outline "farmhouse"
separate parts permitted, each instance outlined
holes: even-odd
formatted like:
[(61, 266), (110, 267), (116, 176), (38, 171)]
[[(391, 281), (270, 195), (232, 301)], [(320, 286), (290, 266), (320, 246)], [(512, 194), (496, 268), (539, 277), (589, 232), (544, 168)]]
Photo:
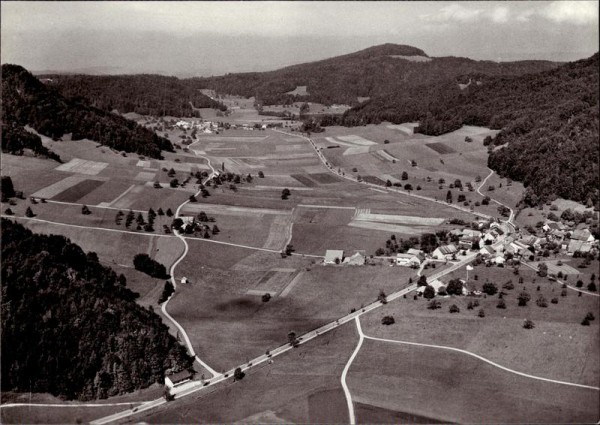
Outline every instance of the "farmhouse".
[(342, 262), (343, 260), (343, 250), (327, 250), (324, 259), (324, 264), (338, 264)]
[(479, 253), (483, 256), (487, 258), (490, 258), (496, 255), (496, 250), (490, 246), (488, 245), (486, 245), (479, 250)]
[(573, 253), (578, 251), (584, 253), (590, 252), (593, 245), (589, 242), (583, 242), (585, 241), (571, 239), (571, 240), (568, 245), (567, 250), (569, 254), (573, 254)]
[(346, 258), (343, 260), (343, 264), (352, 265), (364, 265), (365, 263), (366, 258), (364, 254), (360, 252), (357, 252), (351, 256)]
[(396, 264), (400, 266), (411, 267), (417, 267), (421, 265), (421, 261), (418, 256), (415, 255), (398, 253), (396, 259)]
[(432, 256), (435, 259), (441, 259), (445, 258), (449, 259), (453, 257), (452, 256), (456, 255), (458, 251), (457, 247), (453, 244), (449, 244), (449, 245), (440, 246), (433, 251)]
[(186, 370), (178, 372), (165, 376), (165, 385), (170, 388), (172, 388), (182, 384), (193, 379), (193, 373)]
[(406, 253), (410, 255), (414, 255), (414, 256), (418, 257), (421, 262), (425, 259), (425, 255), (424, 251), (413, 248), (410, 248)]
[[(436, 295), (441, 287), (445, 287), (444, 283), (439, 280), (436, 279), (428, 283), (428, 286), (432, 286), (434, 288)], [(419, 286), (416, 291), (418, 294), (422, 294), (427, 286)]]
[(574, 230), (571, 235), (570, 239), (585, 242), (593, 242), (595, 238), (594, 237), (588, 229), (582, 229), (580, 230)]

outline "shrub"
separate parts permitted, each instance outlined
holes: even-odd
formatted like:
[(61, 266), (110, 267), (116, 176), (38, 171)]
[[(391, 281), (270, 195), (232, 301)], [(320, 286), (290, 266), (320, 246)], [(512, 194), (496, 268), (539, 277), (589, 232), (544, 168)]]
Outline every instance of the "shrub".
[(533, 329), (535, 326), (532, 320), (526, 319), (523, 324), (523, 328), (528, 329)]
[(561, 297), (566, 297), (567, 295), (567, 291), (566, 289), (562, 289), (561, 293)]
[(431, 300), (429, 303), (427, 308), (433, 310), (441, 308), (441, 304), (440, 301), (436, 300)]
[(597, 288), (595, 282), (591, 281), (587, 286), (587, 289), (591, 292), (596, 292), (597, 290)]
[(498, 303), (496, 307), (500, 309), (506, 309), (506, 304), (504, 300), (502, 298)]
[(264, 302), (268, 302), (271, 298), (271, 294), (269, 293), (265, 293), (262, 297), (262, 301)]
[(583, 287), (583, 282), (582, 280), (578, 280), (576, 283), (576, 287), (579, 288)]
[(478, 317), (482, 318), (485, 317), (485, 313), (483, 309), (480, 309), (478, 313)]
[(590, 321), (586, 318), (588, 317), (584, 318), (582, 322), (581, 321), (581, 325), (586, 326), (590, 326)]
[(447, 288), (446, 286), (446, 291), (448, 295), (462, 295), (463, 291), (463, 284), (461, 280), (459, 279), (452, 279), (448, 284)]
[(551, 303), (556, 304), (558, 304), (558, 298), (555, 297), (551, 299)]
[(234, 381), (238, 381), (244, 378), (245, 374), (240, 367), (237, 367), (234, 372)]
[(584, 317), (590, 321), (596, 320), (595, 319), (595, 317), (592, 312), (588, 312), (586, 316)]
[[(513, 285), (512, 281), (509, 281), (504, 284), (503, 284), (502, 288), (505, 289), (510, 290), (514, 289), (514, 283)], [(520, 279), (522, 279), (521, 277)]]
[(441, 286), (438, 290), (438, 295), (443, 296), (449, 295), (448, 294), (446, 288), (447, 287)]
[(541, 294), (536, 301), (537, 306), (544, 308), (546, 308), (548, 305), (548, 303), (546, 299)]
[(395, 318), (394, 320), (393, 316), (387, 316), (383, 317), (381, 322), (383, 326), (384, 325), (390, 325), (395, 323)]
[(449, 312), (452, 313), (459, 313), (460, 311), (459, 307), (454, 304), (449, 307)]
[(467, 306), (467, 309), (470, 310), (472, 310), (474, 307), (472, 302), (470, 300)]

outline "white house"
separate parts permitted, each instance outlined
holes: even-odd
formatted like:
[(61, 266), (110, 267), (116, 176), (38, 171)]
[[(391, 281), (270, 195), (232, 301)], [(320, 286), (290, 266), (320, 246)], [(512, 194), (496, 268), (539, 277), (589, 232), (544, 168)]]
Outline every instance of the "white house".
[(413, 267), (417, 267), (421, 265), (421, 261), (418, 256), (415, 255), (398, 253), (396, 257), (396, 264), (400, 266)]
[(498, 265), (504, 265), (505, 261), (504, 257), (500, 255), (496, 257), (495, 257), (493, 261)]
[(437, 248), (433, 251), (432, 256), (435, 259), (451, 259), (453, 255), (457, 255), (458, 251), (457, 247), (453, 244), (448, 244), (450, 245), (441, 246)]
[(324, 259), (324, 264), (338, 264), (342, 262), (343, 260), (343, 250), (327, 250)]
[(193, 373), (186, 370), (178, 372), (165, 376), (165, 384), (169, 389), (182, 384), (189, 381), (193, 379)]

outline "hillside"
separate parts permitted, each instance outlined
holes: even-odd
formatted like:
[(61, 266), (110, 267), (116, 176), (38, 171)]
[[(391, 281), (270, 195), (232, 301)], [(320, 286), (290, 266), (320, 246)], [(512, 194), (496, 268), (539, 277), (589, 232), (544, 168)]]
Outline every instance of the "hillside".
[(590, 204), (598, 204), (599, 153), (598, 148), (598, 100), (599, 94), (598, 53), (590, 58), (567, 64), (553, 70), (520, 76), (504, 77), (478, 76), (481, 85), (473, 84), (462, 90), (451, 84), (440, 84), (421, 87), (401, 96), (393, 94), (376, 99), (349, 111), (340, 119), (325, 119), (323, 124), (336, 123), (347, 125), (359, 125), (387, 120), (393, 122), (420, 121), (419, 131), (432, 136), (452, 131), (463, 125), (478, 125), (502, 130), (494, 141), (495, 145), (508, 145), (492, 152), (488, 164), (501, 175), (523, 183), (530, 189), (524, 199), (526, 204), (533, 205), (560, 197)]
[(49, 86), (56, 88), (64, 97), (73, 98), (81, 97), (87, 99), (93, 106), (108, 111), (116, 110), (120, 113), (134, 112), (143, 115), (189, 117), (198, 115), (193, 108), (214, 108), (222, 110), (227, 109), (224, 105), (199, 92), (175, 77), (143, 74), (139, 75), (107, 76), (77, 75), (48, 75), (40, 76), (40, 80)]
[(2, 68), (2, 127), (13, 129), (7, 138), (3, 137), (2, 144), (3, 151), (16, 153), (32, 144), (40, 150), (41, 141), (31, 142), (21, 128), (28, 124), (39, 133), (52, 138), (57, 138), (71, 132), (73, 140), (90, 139), (115, 149), (139, 154), (154, 158), (161, 158), (161, 150), (173, 151), (173, 147), (169, 141), (127, 119), (107, 111), (93, 107), (84, 99), (67, 99), (55, 90), (46, 86), (25, 69), (17, 65), (4, 64)]
[[(353, 53), (320, 61), (291, 66), (272, 72), (231, 74), (218, 77), (190, 79), (199, 88), (214, 89), (218, 92), (249, 97), (256, 96), (260, 103), (267, 105), (272, 104), (290, 103), (296, 100), (305, 100), (330, 105), (334, 103), (357, 104), (357, 97), (376, 97), (405, 90), (428, 83), (453, 80), (466, 74), (505, 75), (518, 75), (554, 68), (557, 64), (545, 61), (528, 61), (499, 63), (488, 61), (475, 61), (467, 58), (447, 57), (433, 58), (415, 47), (391, 44), (384, 44)], [(296, 96), (286, 93), (294, 90), (298, 86), (307, 86), (308, 96)]]
[(134, 300), (137, 295), (126, 288), (125, 278), (100, 264), (95, 253), (84, 253), (81, 248), (62, 236), (34, 234), (19, 224), (2, 218), (2, 338), (1, 353), (2, 391), (45, 392), (71, 399), (88, 400), (126, 393), (162, 381), (165, 371), (190, 368), (193, 360), (175, 339), (155, 313), (137, 305)]

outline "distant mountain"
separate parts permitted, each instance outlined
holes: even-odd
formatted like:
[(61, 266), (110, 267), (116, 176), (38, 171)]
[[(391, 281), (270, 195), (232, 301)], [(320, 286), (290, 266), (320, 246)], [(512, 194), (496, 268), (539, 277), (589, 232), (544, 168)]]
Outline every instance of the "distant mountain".
[(198, 115), (194, 108), (214, 108), (222, 110), (227, 110), (223, 104), (203, 94), (199, 90), (184, 83), (176, 77), (143, 74), (135, 75), (104, 76), (82, 75), (67, 75), (48, 74), (38, 77), (47, 85), (55, 88), (64, 96), (68, 98), (85, 98), (95, 107), (108, 111), (117, 110), (121, 113), (135, 112), (143, 115), (189, 117)]
[[(297, 100), (303, 100), (327, 104), (340, 103), (355, 105), (358, 97), (369, 97), (373, 98), (403, 91), (417, 86), (445, 81), (455, 81), (457, 77), (469, 74), (498, 75), (518, 75), (555, 68), (559, 64), (546, 61), (526, 61), (498, 63), (489, 61), (475, 61), (467, 58), (447, 57), (434, 58), (417, 48), (403, 45), (385, 44), (349, 54), (315, 62), (296, 65), (269, 72), (229, 74), (220, 77), (198, 78), (189, 80), (197, 87), (213, 89), (220, 93), (234, 94), (248, 97), (255, 96), (259, 102), (266, 105), (273, 104), (290, 103)], [(298, 86), (307, 86), (308, 95), (304, 96), (287, 95)]]
[(136, 304), (137, 295), (126, 288), (126, 280), (109, 268), (101, 266), (95, 253), (84, 253), (80, 247), (62, 236), (35, 234), (20, 224), (2, 218), (2, 263), (1, 268), (2, 288), (1, 329), (2, 333), (1, 356), (1, 391), (44, 392), (70, 399), (88, 400), (107, 397), (134, 391), (162, 381), (166, 372), (191, 368), (194, 360), (169, 332), (157, 314)]
[(4, 64), (2, 68), (2, 127), (11, 130), (2, 135), (2, 151), (17, 153), (32, 145), (36, 147), (35, 152), (42, 154), (39, 138), (35, 141), (25, 140), (24, 126), (29, 125), (39, 133), (52, 138), (58, 138), (67, 133), (72, 133), (73, 141), (87, 138), (118, 150), (133, 152), (153, 158), (162, 158), (161, 150), (173, 151), (173, 147), (169, 140), (158, 136), (153, 132), (133, 122), (113, 113), (91, 106), (86, 99), (67, 99), (54, 89), (46, 86), (21, 66)]

